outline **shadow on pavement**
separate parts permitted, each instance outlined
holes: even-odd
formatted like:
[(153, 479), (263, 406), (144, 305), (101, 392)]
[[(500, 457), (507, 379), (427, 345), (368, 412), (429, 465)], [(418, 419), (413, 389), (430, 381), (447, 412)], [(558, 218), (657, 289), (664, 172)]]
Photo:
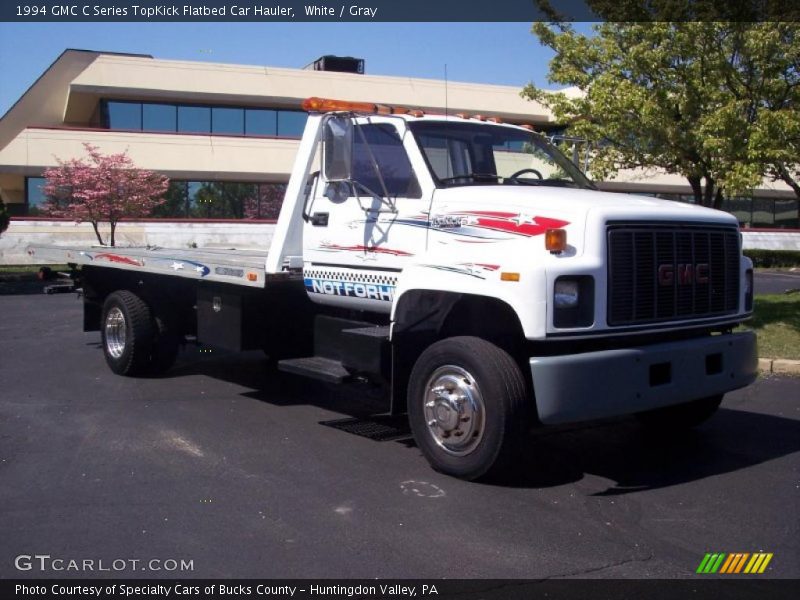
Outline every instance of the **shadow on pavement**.
[(617, 482), (607, 489), (593, 495), (608, 496), (667, 487), (739, 470), (797, 452), (800, 448), (800, 421), (781, 417), (725, 408), (724, 404), (715, 416), (698, 428), (674, 432), (670, 435), (656, 435), (632, 419), (590, 424), (571, 430), (548, 433), (546, 429), (535, 433), (514, 476), (500, 483), (507, 486), (544, 488), (561, 485), (582, 479), (585, 474), (591, 474)]
[[(708, 422), (697, 428), (660, 436), (640, 426), (636, 420), (627, 418), (532, 431), (512, 474), (486, 483), (507, 487), (528, 488), (545, 488), (576, 482), (589, 473), (617, 483), (595, 495), (615, 495), (670, 486), (747, 468), (800, 450), (800, 421), (781, 417), (726, 408), (722, 407)], [(402, 418), (387, 419), (388, 400), (382, 389), (365, 384), (330, 385), (278, 372), (260, 353), (230, 354), (192, 357), (185, 352), (180, 363), (166, 377), (180, 377), (201, 374), (237, 384), (252, 389), (241, 395), (278, 406), (309, 405), (336, 412), (352, 419), (336, 419), (320, 423), (341, 429), (342, 435), (372, 436), (360, 432), (359, 420), (367, 431), (389, 425), (397, 430), (370, 438), (379, 441), (390, 441), (410, 446), (415, 445)]]

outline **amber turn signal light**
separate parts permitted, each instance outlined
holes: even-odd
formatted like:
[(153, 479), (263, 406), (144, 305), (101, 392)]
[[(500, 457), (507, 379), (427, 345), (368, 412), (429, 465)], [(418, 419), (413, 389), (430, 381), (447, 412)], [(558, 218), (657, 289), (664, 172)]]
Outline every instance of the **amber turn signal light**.
[(545, 243), (546, 249), (552, 253), (559, 253), (565, 251), (567, 246), (567, 234), (565, 229), (548, 229), (545, 234)]

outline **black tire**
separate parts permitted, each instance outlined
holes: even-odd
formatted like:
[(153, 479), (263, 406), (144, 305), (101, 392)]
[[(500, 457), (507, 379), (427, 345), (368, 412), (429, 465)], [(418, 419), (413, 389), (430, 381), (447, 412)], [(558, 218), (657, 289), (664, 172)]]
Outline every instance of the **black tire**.
[(114, 373), (127, 376), (142, 376), (155, 375), (163, 372), (173, 365), (178, 353), (180, 338), (169, 326), (169, 322), (161, 317), (155, 318), (147, 303), (134, 293), (126, 290), (120, 290), (109, 295), (104, 303), (101, 321), (101, 334), (103, 351), (108, 365)]
[(637, 418), (641, 424), (654, 431), (667, 432), (695, 427), (706, 421), (715, 414), (719, 407), (724, 395), (720, 394), (677, 405), (662, 408), (636, 414)]
[(413, 367), (408, 386), (408, 408), (409, 420), (416, 443), (433, 468), (446, 474), (469, 480), (497, 474), (505, 470), (517, 453), (528, 426), (527, 412), (528, 402), (526, 381), (518, 365), (504, 350), (479, 337), (450, 337), (432, 345), (421, 354)]

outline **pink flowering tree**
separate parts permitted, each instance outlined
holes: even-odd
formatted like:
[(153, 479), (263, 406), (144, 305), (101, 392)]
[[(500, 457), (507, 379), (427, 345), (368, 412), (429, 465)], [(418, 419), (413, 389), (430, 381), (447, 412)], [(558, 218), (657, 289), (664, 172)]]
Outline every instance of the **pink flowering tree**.
[(56, 159), (60, 166), (48, 169), (43, 173), (46, 180), (43, 190), (47, 197), (41, 211), (49, 216), (72, 218), (78, 221), (87, 221), (91, 223), (100, 245), (105, 245), (99, 229), (99, 222), (108, 222), (110, 226), (109, 246), (114, 246), (116, 226), (123, 218), (139, 218), (149, 216), (154, 208), (164, 202), (163, 195), (168, 190), (169, 181), (166, 177), (151, 171), (136, 168), (127, 153), (104, 155), (93, 145), (84, 143), (88, 158), (65, 160)]

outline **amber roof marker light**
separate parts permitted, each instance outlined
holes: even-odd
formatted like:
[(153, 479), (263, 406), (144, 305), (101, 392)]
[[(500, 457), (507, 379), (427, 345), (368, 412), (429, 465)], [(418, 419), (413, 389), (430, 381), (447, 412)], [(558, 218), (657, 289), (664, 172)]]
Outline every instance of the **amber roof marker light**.
[(409, 115), (417, 117), (424, 116), (424, 111), (417, 109), (412, 109), (405, 107), (386, 105), (375, 103), (350, 101), (313, 97), (305, 99), (302, 103), (302, 109), (308, 112), (324, 113), (333, 112), (349, 112), (364, 113), (386, 115)]

